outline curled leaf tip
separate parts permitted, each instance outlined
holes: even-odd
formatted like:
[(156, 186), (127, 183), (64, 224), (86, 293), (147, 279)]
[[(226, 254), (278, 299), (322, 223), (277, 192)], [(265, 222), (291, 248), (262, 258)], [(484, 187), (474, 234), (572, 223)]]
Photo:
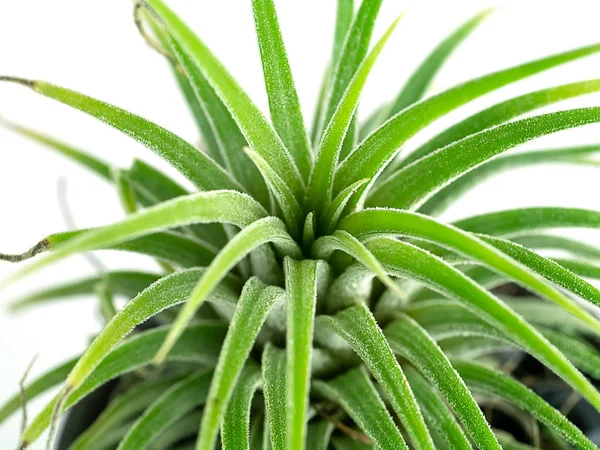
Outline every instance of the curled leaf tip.
[(25, 86), (30, 88), (34, 88), (35, 84), (35, 82), (34, 81), (22, 78), (10, 76), (0, 76), (0, 81), (4, 81), (17, 83)]
[(49, 240), (45, 238), (41, 241), (25, 252), (20, 254), (4, 254), (0, 253), (0, 261), (17, 262), (21, 262), (31, 258), (38, 254), (43, 252), (50, 248), (50, 244)]

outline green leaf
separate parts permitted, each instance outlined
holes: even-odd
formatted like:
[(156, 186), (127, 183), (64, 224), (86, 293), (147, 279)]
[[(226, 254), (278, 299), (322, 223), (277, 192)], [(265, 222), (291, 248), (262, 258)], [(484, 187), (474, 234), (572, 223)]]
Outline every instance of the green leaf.
[(600, 351), (588, 342), (582, 339), (566, 335), (563, 333), (553, 330), (543, 330), (544, 336), (554, 345), (566, 354), (572, 362), (584, 372), (597, 380), (600, 380)]
[(361, 143), (358, 148), (341, 163), (335, 177), (334, 194), (351, 184), (361, 179), (368, 178), (373, 179), (391, 161), (405, 142), (425, 127), (445, 114), (474, 99), (511, 83), (559, 65), (600, 51), (600, 43), (543, 58), (521, 65), (506, 69), (471, 80), (409, 107), (392, 118)]
[[(203, 141), (202, 144), (206, 145), (206, 150), (221, 166), (226, 167), (222, 150), (219, 146), (212, 125), (209, 121), (208, 112), (205, 110), (208, 105), (198, 96), (192, 85), (192, 81), (177, 64), (174, 53), (169, 44), (167, 35), (152, 15), (145, 11), (136, 7), (134, 14), (140, 32), (147, 41), (160, 53), (167, 58), (173, 74), (177, 82), (187, 104), (194, 117), (202, 136)], [(142, 30), (144, 22), (148, 24), (152, 33), (157, 40), (157, 45), (153, 45), (149, 42), (152, 36), (144, 35), (146, 32)], [(213, 90), (213, 99), (220, 103)], [(159, 43), (161, 50), (157, 49)]]
[(193, 146), (174, 134), (159, 126), (138, 116), (117, 107), (113, 106), (80, 93), (41, 81), (19, 80), (9, 79), (0, 77), (0, 81), (14, 81), (30, 88), (40, 94), (58, 101), (88, 114), (100, 120), (126, 134), (147, 147), (168, 162), (201, 190), (228, 189), (240, 189), (239, 184), (232, 179), (229, 174), (211, 159)]
[[(392, 24), (359, 66), (340, 99), (334, 112), (326, 127), (318, 149), (317, 157), (308, 183), (307, 202), (310, 210), (315, 210), (318, 217), (324, 213), (331, 200), (333, 179), (342, 145), (358, 104), (361, 91), (373, 66), (399, 21), (401, 16), (392, 23)], [(381, 3), (381, 0), (369, 0), (364, 4), (373, 3)]]
[(41, 133), (37, 131), (8, 121), (0, 117), (0, 124), (36, 142), (40, 143), (61, 155), (81, 165), (107, 181), (111, 181), (111, 166), (102, 160), (68, 144), (60, 141), (50, 136)]
[(135, 297), (138, 293), (159, 279), (160, 275), (142, 272), (130, 271), (116, 271), (114, 272), (109, 272), (101, 276), (96, 276), (74, 281), (61, 285), (55, 286), (32, 293), (11, 302), (10, 309), (15, 311), (35, 306), (56, 300), (62, 300), (85, 295), (90, 295), (94, 293), (94, 289), (97, 284), (103, 281), (107, 283), (108, 290), (113, 294), (122, 296), (128, 299)]
[(287, 370), (286, 355), (285, 351), (277, 348), (269, 343), (264, 349), (262, 357), (262, 365), (263, 393), (265, 398), (266, 418), (268, 425), (268, 431), (270, 438), (270, 443), (273, 450), (287, 450), (287, 415), (283, 412), (287, 410), (287, 387), (286, 374)]
[(235, 265), (250, 252), (264, 244), (271, 243), (278, 247), (284, 255), (289, 255), (300, 258), (302, 252), (286, 231), (282, 221), (274, 217), (268, 217), (259, 220), (245, 228), (230, 241), (227, 245), (217, 256), (206, 270), (173, 323), (171, 330), (163, 346), (157, 354), (155, 360), (155, 364), (160, 364), (164, 359), (180, 335), (193, 319), (196, 312), (206, 298), (231, 269)]
[(402, 296), (404, 293), (394, 281), (389, 277), (384, 269), (379, 262), (361, 242), (350, 234), (342, 230), (338, 230), (331, 235), (322, 237), (315, 241), (312, 247), (311, 252), (316, 259), (328, 260), (334, 251), (341, 251), (351, 256), (373, 272), (380, 280), (385, 285)]
[(340, 404), (358, 426), (373, 442), (379, 449), (409, 449), (379, 395), (375, 387), (369, 379), (368, 375), (360, 368), (355, 368), (328, 382), (318, 380), (314, 381), (314, 388), (331, 400)]
[(413, 445), (417, 449), (434, 448), (434, 446), (415, 399), (403, 373), (390, 348), (382, 332), (371, 313), (364, 305), (356, 305), (340, 312), (333, 316), (319, 316), (319, 322), (333, 329), (350, 344), (353, 349), (361, 358), (378, 382), (407, 431)]
[(385, 329), (384, 333), (393, 351), (407, 359), (432, 383), (436, 386), (448, 402), (473, 440), (479, 448), (492, 449), (501, 449), (488, 423), (476, 402), (460, 377), (456, 372), (448, 359), (428, 333), (413, 320), (405, 315), (401, 314), (389, 325)]
[[(555, 302), (575, 316), (588, 324), (600, 334), (600, 322), (577, 303), (557, 290), (534, 272), (518, 262), (524, 258), (511, 258), (510, 254), (498, 250), (488, 243), (457, 228), (440, 223), (426, 216), (409, 212), (390, 209), (367, 209), (344, 218), (339, 227), (356, 236), (364, 238), (374, 235), (386, 235), (393, 234), (423, 239), (464, 255), (471, 260), (475, 260), (519, 283), (523, 286)], [(577, 277), (570, 277), (566, 284), (572, 284), (578, 281)], [(546, 270), (536, 270), (543, 274)], [(568, 278), (564, 276), (560, 279)]]
[(416, 370), (409, 366), (404, 368), (405, 374), (414, 393), (424, 417), (432, 432), (437, 431), (441, 436), (450, 450), (471, 450), (472, 448), (462, 429), (451, 412), (435, 390)]
[(374, 450), (373, 446), (365, 443), (352, 437), (344, 435), (339, 436), (335, 435), (332, 440), (333, 447), (337, 450)]
[[(265, 211), (257, 202), (247, 195), (231, 191), (213, 191), (205, 193), (199, 193), (165, 202), (137, 213), (115, 224), (97, 228), (57, 247), (52, 253), (19, 271), (10, 278), (16, 280), (40, 268), (76, 253), (119, 244), (135, 238), (168, 228), (194, 223), (211, 222), (222, 222), (235, 224), (240, 227), (244, 227), (265, 216)], [(47, 243), (52, 247), (52, 239)]]
[(470, 362), (453, 360), (453, 364), (469, 387), (474, 390), (502, 398), (514, 404), (533, 415), (536, 419), (557, 431), (567, 440), (578, 448), (591, 450), (598, 448), (561, 413), (552, 407), (532, 391), (517, 381), (508, 376), (494, 370)]
[(335, 29), (331, 57), (328, 65), (323, 76), (315, 113), (311, 130), (311, 136), (314, 147), (317, 147), (325, 120), (325, 116), (336, 68), (337, 68), (347, 34), (352, 24), (354, 16), (354, 0), (337, 0)]
[[(501, 239), (483, 235), (479, 237), (484, 241), (494, 246), (500, 250), (505, 254), (529, 267), (553, 283), (584, 299), (597, 306), (600, 306), (600, 290), (573, 273), (556, 262), (541, 256), (517, 244)], [(572, 309), (561, 304), (564, 308), (576, 317), (583, 320), (583, 318), (580, 314), (576, 314)], [(592, 325), (588, 320), (584, 320), (585, 324)], [(594, 331), (597, 326), (593, 326)]]
[(302, 211), (300, 206), (294, 195), (287, 185), (285, 180), (281, 179), (273, 170), (270, 166), (259, 154), (246, 147), (245, 152), (256, 166), (259, 170), (278, 203), (283, 215), (285, 221), (292, 235), (298, 236), (300, 226), (302, 222)]
[(271, 116), (274, 127), (294, 159), (299, 170), (305, 181), (307, 180), (312, 166), (312, 153), (291, 71), (281, 33), (273, 0), (253, 0), (253, 7), (255, 22)]
[(513, 122), (486, 130), (449, 145), (405, 167), (374, 188), (366, 204), (370, 206), (384, 206), (402, 209), (416, 209), (433, 194), (458, 177), (504, 151), (536, 138), (559, 131), (600, 121), (600, 108), (583, 108), (546, 114)]
[(170, 387), (181, 378), (180, 375), (168, 378), (148, 381), (132, 387), (125, 392), (113, 399), (97, 418), (77, 439), (69, 448), (69, 450), (83, 450), (88, 449), (104, 435), (114, 429), (120, 426), (136, 415), (141, 413), (157, 399), (162, 394)]
[[(24, 388), (24, 392), (25, 398), (30, 401), (61, 383), (65, 380), (72, 368), (78, 362), (76, 357), (48, 371), (41, 375)], [(0, 425), (8, 418), (22, 407), (22, 397), (20, 393), (17, 393), (0, 405)]]
[(293, 159), (277, 134), (257, 107), (230, 74), (200, 39), (160, 0), (148, 0), (143, 3), (150, 8), (169, 35), (170, 42), (174, 42), (181, 48), (182, 52), (177, 54), (179, 61), (185, 66), (184, 55), (194, 62), (219, 96), (240, 128), (251, 148), (263, 157), (280, 177), (288, 182), (292, 191), (298, 200), (303, 189), (303, 182)]
[(399, 276), (410, 277), (447, 296), (463, 302), (475, 313), (489, 323), (496, 327), (549, 367), (566, 381), (593, 405), (600, 408), (600, 394), (582, 374), (574, 368), (564, 355), (555, 348), (535, 329), (490, 293), (442, 260), (419, 248), (407, 243), (388, 238), (376, 238), (369, 241), (367, 246), (389, 272)]
[(460, 197), (488, 178), (504, 171), (542, 164), (573, 164), (598, 166), (597, 162), (590, 158), (596, 154), (600, 153), (600, 146), (596, 145), (544, 150), (528, 151), (520, 153), (504, 155), (483, 164), (468, 172), (441, 189), (432, 196), (419, 208), (419, 212), (429, 215), (440, 215)]
[(554, 103), (600, 90), (600, 79), (593, 79), (574, 83), (552, 87), (525, 94), (502, 102), (473, 115), (454, 125), (436, 136), (412, 152), (399, 164), (401, 168), (437, 150), (471, 135), (500, 124), (531, 111)]
[(325, 214), (325, 218), (323, 221), (325, 228), (329, 234), (333, 233), (336, 229), (339, 221), (345, 208), (351, 199), (361, 186), (369, 182), (368, 178), (363, 180), (360, 180), (341, 191), (332, 202)]
[(529, 248), (540, 249), (555, 249), (565, 251), (587, 260), (600, 260), (600, 249), (590, 245), (589, 243), (566, 237), (546, 234), (529, 234), (516, 237), (510, 240), (516, 243)]
[[(338, 13), (332, 65), (331, 89), (328, 98), (323, 125), (327, 129), (335, 112), (339, 107), (352, 79), (358, 71), (361, 64), (367, 55), (377, 16), (381, 6), (382, 0), (367, 0), (362, 2), (356, 14), (348, 31), (344, 32), (343, 29), (347, 27), (347, 22), (351, 16), (353, 4), (338, 5)], [(339, 44), (343, 38), (343, 46), (340, 50)]]
[(306, 447), (307, 449), (316, 450), (327, 450), (329, 447), (329, 441), (334, 428), (333, 424), (330, 421), (324, 420), (309, 423), (308, 427)]
[(493, 9), (488, 9), (479, 13), (455, 30), (447, 37), (430, 53), (413, 74), (392, 103), (387, 116), (383, 117), (384, 121), (421, 99), (424, 95), (431, 82), (445, 62), (456, 49), (477, 27), (481, 22), (489, 16)]
[[(186, 196), (190, 194), (187, 190), (156, 168), (136, 158), (128, 172), (129, 177), (135, 183), (136, 195), (142, 206), (147, 207), (179, 197)], [(228, 239), (221, 224), (203, 224), (201, 225), (191, 225), (184, 228), (191, 236), (199, 238), (208, 246), (212, 245), (216, 249), (223, 247), (226, 243)]]
[[(216, 252), (213, 248), (196, 238), (187, 236), (171, 231), (147, 234), (121, 243), (97, 246), (94, 250), (111, 250), (131, 252), (151, 256), (163, 261), (167, 261), (182, 267), (189, 267), (206, 266), (214, 259)], [(46, 238), (50, 245), (49, 250), (59, 248), (61, 244), (68, 243), (99, 230), (100, 228), (92, 228), (68, 232), (56, 233)]]
[(250, 193), (265, 206), (269, 206), (269, 197), (267, 189), (258, 172), (249, 162), (247, 157), (243, 153), (243, 148), (247, 145), (246, 140), (227, 108), (223, 103), (200, 69), (183, 49), (181, 45), (175, 40), (167, 38), (169, 46), (174, 50), (174, 56), (179, 58), (181, 65), (188, 76), (195, 94), (208, 118), (225, 164), (224, 166), (246, 189)]
[[(83, 384), (67, 396), (62, 412), (65, 412), (88, 394), (105, 383), (119, 376), (151, 363), (154, 355), (168, 332), (168, 327), (151, 329), (152, 330), (137, 334), (114, 349), (93, 371)], [(187, 329), (169, 356), (170, 361), (190, 362), (210, 366), (215, 366), (226, 331), (226, 327), (221, 323), (209, 322), (195, 324)], [(58, 397), (55, 397), (36, 417), (22, 436), (22, 449), (34, 442), (45, 429), (49, 426)]]
[(114, 167), (112, 173), (113, 181), (117, 190), (120, 202), (123, 209), (127, 215), (134, 213), (137, 209), (137, 200), (133, 186), (126, 172), (121, 169)]
[(595, 279), (600, 279), (600, 268), (599, 266), (580, 261), (573, 260), (561, 258), (555, 258), (553, 260), (561, 266), (574, 273), (581, 277)]
[(255, 364), (248, 363), (242, 372), (238, 381), (237, 386), (229, 402), (223, 421), (221, 428), (221, 436), (222, 446), (224, 450), (250, 450), (250, 419), (252, 400), (256, 390), (261, 386), (261, 372), (259, 367)]
[[(190, 269), (163, 278), (149, 287), (128, 303), (107, 325), (89, 346), (67, 378), (66, 384), (69, 390), (76, 389), (114, 348), (123, 339), (137, 326), (160, 312), (166, 309), (184, 302), (199, 279), (207, 271), (199, 269)], [(212, 301), (235, 301), (237, 294), (229, 288), (220, 285), (212, 295)]]
[(187, 445), (175, 446), (179, 442), (183, 440), (187, 441), (196, 437), (197, 429), (202, 417), (202, 411), (192, 411), (166, 429), (154, 440), (149, 448), (151, 450), (194, 450), (195, 446), (193, 445)]
[(118, 446), (118, 450), (146, 450), (160, 434), (172, 426), (174, 422), (183, 417), (196, 407), (206, 401), (210, 382), (213, 375), (212, 371), (203, 370), (192, 374), (175, 384), (162, 394), (136, 421)]
[(453, 223), (457, 227), (469, 232), (500, 236), (511, 237), (551, 228), (600, 228), (600, 212), (596, 211), (574, 208), (548, 207), (533, 207), (531, 208), (523, 208), (487, 213), (459, 220)]
[(251, 278), (246, 284), (241, 294), (227, 333), (211, 385), (196, 447), (199, 450), (211, 450), (214, 446), (220, 426), (242, 370), (263, 324), (275, 302), (282, 301), (284, 293), (281, 289), (273, 286), (269, 287), (256, 278)]
[(312, 346), (317, 294), (317, 262), (309, 260), (295, 261), (290, 258), (285, 258), (284, 265), (286, 279), (287, 305), (287, 320), (286, 335), (287, 369), (286, 373), (287, 387), (287, 406), (286, 410), (287, 432), (287, 448), (293, 450), (301, 450), (305, 448), (305, 444), (307, 428), (307, 413), (309, 401), (309, 388), (311, 376), (311, 366)]

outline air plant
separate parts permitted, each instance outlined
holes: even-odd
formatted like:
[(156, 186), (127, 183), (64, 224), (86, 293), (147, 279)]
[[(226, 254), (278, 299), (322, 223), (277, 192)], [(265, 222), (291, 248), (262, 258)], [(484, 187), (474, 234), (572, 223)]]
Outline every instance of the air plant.
[[(600, 211), (554, 207), (512, 209), (474, 216), (449, 224), (435, 218), (458, 198), (490, 174), (538, 163), (593, 164), (600, 145), (544, 149), (519, 153), (505, 152), (537, 137), (600, 121), (600, 107), (589, 107), (518, 118), (548, 104), (600, 90), (599, 78), (544, 89), (504, 101), (456, 123), (411, 152), (402, 152), (405, 143), (433, 122), (478, 97), (553, 67), (600, 52), (600, 43), (575, 49), (488, 74), (424, 98), (429, 83), (451, 53), (489, 13), (482, 12), (458, 28), (427, 57), (397, 96), (360, 123), (356, 110), (366, 78), (399, 20), (395, 20), (369, 51), (381, 0), (363, 0), (355, 12), (352, 0), (338, 0), (334, 45), (310, 133), (303, 118), (272, 0), (252, 0), (270, 113), (269, 120), (203, 42), (160, 0), (143, 0), (135, 5), (136, 22), (147, 41), (167, 59), (193, 113), (203, 137), (200, 149), (154, 123), (107, 103), (46, 82), (3, 76), (0, 80), (16, 83), (94, 117), (130, 136), (167, 161), (198, 189), (192, 194), (158, 169), (142, 161), (121, 169), (43, 134), (14, 124), (10, 127), (71, 158), (115, 186), (129, 215), (120, 222), (91, 229), (52, 234), (23, 255), (2, 255), (1, 259), (17, 262), (45, 253), (10, 277), (12, 282), (77, 253), (114, 249), (147, 255), (161, 262), (161, 273), (112, 271), (38, 292), (12, 303), (16, 309), (87, 293), (97, 298), (107, 324), (83, 354), (36, 379), (0, 409), (1, 422), (34, 397), (60, 383), (61, 391), (24, 429), (19, 446), (24, 450), (50, 427), (50, 446), (58, 419), (101, 386), (117, 379), (110, 401), (93, 424), (74, 441), (69, 449), (236, 449), (466, 449), (533, 448), (492, 425), (482, 410), (492, 400), (516, 417), (532, 418), (541, 424), (544, 448), (569, 444), (584, 450), (598, 447), (565, 416), (510, 373), (502, 360), (507, 350), (533, 356), (599, 412), (600, 394), (590, 379), (600, 377), (600, 355), (590, 342), (600, 334), (600, 323), (592, 308), (600, 305), (600, 291), (581, 277), (598, 277), (599, 251), (579, 241), (545, 233), (548, 229), (599, 227)], [(538, 297), (534, 300), (501, 296), (494, 287), (513, 281)], [(570, 253), (571, 259), (552, 260), (537, 253), (550, 248)], [(122, 309), (115, 308), (115, 296), (129, 299)]]

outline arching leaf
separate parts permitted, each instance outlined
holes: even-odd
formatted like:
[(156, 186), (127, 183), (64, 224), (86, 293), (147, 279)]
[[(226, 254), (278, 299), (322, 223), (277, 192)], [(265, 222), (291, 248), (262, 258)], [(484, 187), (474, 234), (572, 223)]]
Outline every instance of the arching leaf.
[(241, 294), (228, 330), (212, 381), (196, 447), (200, 450), (211, 450), (214, 446), (220, 426), (240, 375), (261, 327), (275, 302), (283, 299), (284, 292), (279, 288), (267, 286), (256, 278), (251, 278), (246, 284)]
[(320, 316), (318, 320), (324, 327), (330, 327), (346, 340), (363, 361), (378, 382), (407, 431), (413, 446), (418, 449), (434, 449), (433, 443), (410, 387), (383, 334), (371, 313), (364, 305), (356, 305), (340, 312), (333, 316)]
[(367, 374), (361, 368), (355, 368), (328, 382), (315, 381), (314, 386), (317, 392), (321, 393), (331, 400), (340, 404), (364, 433), (380, 448), (408, 449), (408, 448), (379, 395), (375, 387), (369, 379)]

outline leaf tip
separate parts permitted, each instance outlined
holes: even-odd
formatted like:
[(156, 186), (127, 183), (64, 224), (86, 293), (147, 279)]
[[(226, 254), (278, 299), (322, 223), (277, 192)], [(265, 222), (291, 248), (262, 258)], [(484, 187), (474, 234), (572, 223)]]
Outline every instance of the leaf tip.
[(35, 86), (35, 81), (22, 78), (18, 77), (8, 76), (0, 76), (0, 81), (3, 81), (16, 83), (33, 89)]
[(0, 261), (6, 261), (16, 263), (24, 261), (33, 257), (49, 249), (51, 245), (49, 238), (44, 238), (28, 250), (20, 254), (6, 254), (0, 253)]

